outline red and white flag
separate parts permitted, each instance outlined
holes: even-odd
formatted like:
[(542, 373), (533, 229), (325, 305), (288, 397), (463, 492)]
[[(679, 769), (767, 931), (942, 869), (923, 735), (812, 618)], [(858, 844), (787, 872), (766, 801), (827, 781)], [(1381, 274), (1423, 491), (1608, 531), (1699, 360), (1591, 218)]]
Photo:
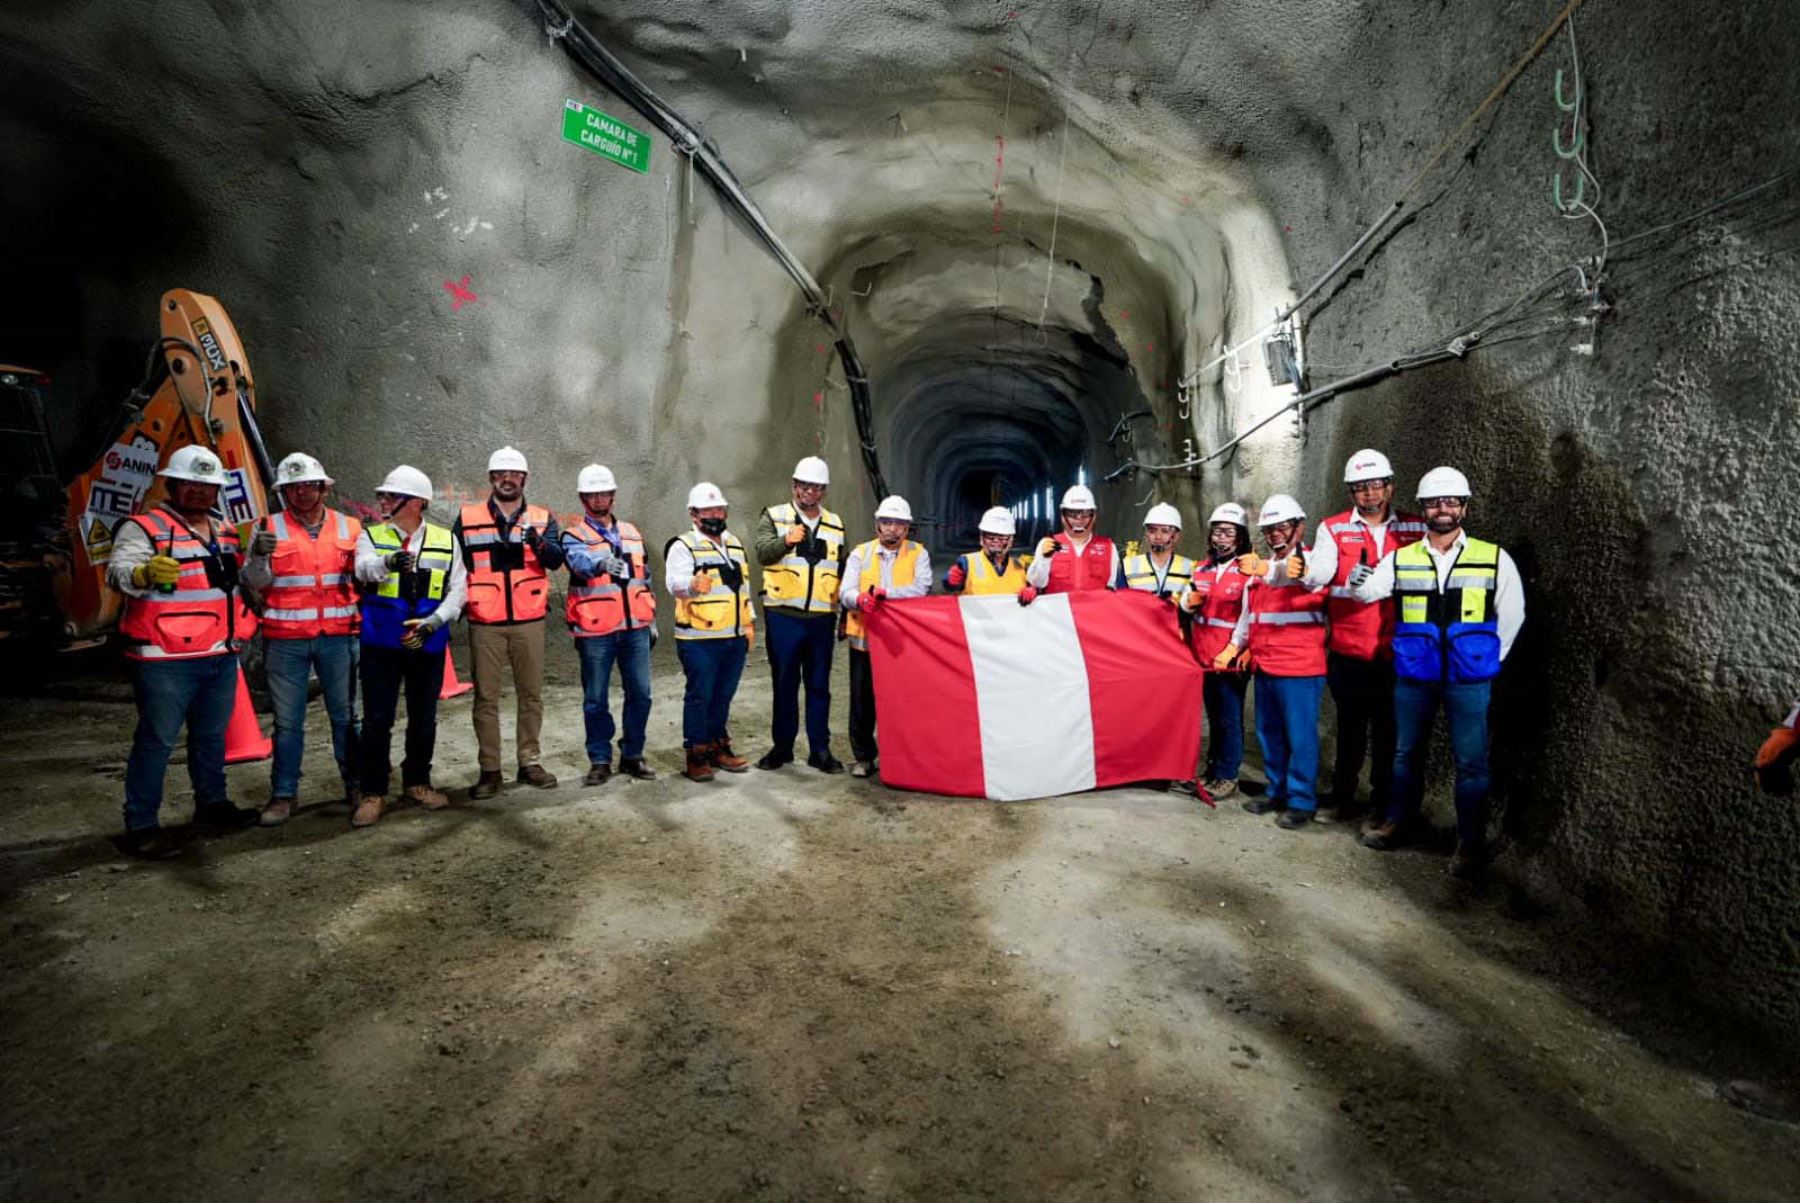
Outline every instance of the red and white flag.
[(1022, 608), (1012, 596), (934, 597), (885, 603), (869, 620), (868, 633), (876, 695), (881, 780), (891, 787), (1000, 800), (1031, 799), (1141, 781), (1192, 779), (1199, 754), (1202, 676), (1169, 603), (1144, 593), (1098, 591), (1044, 595)]

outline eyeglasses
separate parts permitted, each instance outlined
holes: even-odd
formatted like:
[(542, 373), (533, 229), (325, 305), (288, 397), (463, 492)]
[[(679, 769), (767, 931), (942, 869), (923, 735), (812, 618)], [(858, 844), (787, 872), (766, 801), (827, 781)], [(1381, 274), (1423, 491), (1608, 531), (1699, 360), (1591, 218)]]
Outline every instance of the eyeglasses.
[(1421, 498), (1420, 503), (1424, 509), (1464, 509), (1468, 502), (1468, 498), (1444, 496), (1446, 497)]
[(1372, 480), (1366, 480), (1353, 483), (1348, 487), (1352, 493), (1359, 493), (1372, 492), (1391, 488), (1393, 483), (1392, 478), (1383, 478)]
[(794, 481), (792, 486), (796, 491), (807, 492), (823, 492), (827, 486), (810, 482)]

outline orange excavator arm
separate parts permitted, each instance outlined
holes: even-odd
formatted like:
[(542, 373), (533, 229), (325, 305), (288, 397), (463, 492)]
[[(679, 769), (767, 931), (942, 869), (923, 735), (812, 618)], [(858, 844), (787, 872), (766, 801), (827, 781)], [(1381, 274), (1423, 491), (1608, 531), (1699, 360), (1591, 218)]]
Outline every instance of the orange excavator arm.
[(198, 442), (221, 456), (228, 478), (218, 504), (224, 520), (244, 527), (269, 513), (268, 489), (274, 474), (256, 422), (255, 385), (236, 329), (217, 299), (185, 289), (172, 289), (160, 299), (161, 333), (149, 357), (145, 378), (129, 397), (118, 433), (97, 461), (71, 483), (68, 490), (69, 563), (55, 566), (54, 589), (64, 617), (64, 634), (72, 641), (93, 642), (116, 623), (122, 599), (104, 584), (116, 524), (161, 502), (167, 492), (156, 473), (177, 449)]

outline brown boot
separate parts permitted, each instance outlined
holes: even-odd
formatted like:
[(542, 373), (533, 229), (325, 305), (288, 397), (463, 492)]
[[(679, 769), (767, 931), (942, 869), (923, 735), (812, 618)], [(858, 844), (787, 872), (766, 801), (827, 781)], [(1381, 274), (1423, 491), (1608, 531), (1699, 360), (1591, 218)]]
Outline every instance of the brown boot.
[(385, 798), (380, 796), (365, 796), (359, 803), (351, 817), (350, 822), (353, 827), (360, 828), (372, 826), (379, 821), (386, 807)]
[(439, 810), (447, 807), (451, 803), (447, 795), (427, 785), (414, 785), (405, 789), (405, 796), (414, 801), (427, 810)]
[(270, 800), (261, 811), (258, 822), (262, 827), (273, 827), (283, 825), (290, 816), (294, 801), (292, 798), (278, 797)]
[(554, 788), (558, 783), (557, 778), (538, 764), (520, 765), (516, 779), (519, 783), (542, 789)]
[(699, 744), (690, 746), (686, 750), (686, 766), (683, 775), (689, 779), (698, 782), (708, 782), (714, 779), (711, 756), (712, 744)]
[(477, 782), (470, 788), (470, 798), (474, 800), (483, 800), (497, 796), (502, 786), (503, 779), (500, 770), (482, 770)]
[(736, 754), (732, 749), (729, 736), (713, 741), (710, 745), (710, 764), (721, 770), (734, 773), (743, 773), (748, 771), (749, 763), (747, 759)]

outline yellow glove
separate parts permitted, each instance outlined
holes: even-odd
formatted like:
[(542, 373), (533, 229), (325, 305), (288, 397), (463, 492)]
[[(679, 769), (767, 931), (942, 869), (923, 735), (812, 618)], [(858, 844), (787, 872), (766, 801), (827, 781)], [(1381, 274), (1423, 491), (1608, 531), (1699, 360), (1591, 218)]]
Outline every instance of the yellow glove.
[(1305, 565), (1304, 558), (1298, 554), (1293, 554), (1286, 560), (1285, 569), (1286, 575), (1289, 580), (1299, 580), (1304, 573)]
[(1225, 648), (1216, 656), (1213, 662), (1213, 668), (1223, 671), (1229, 669), (1232, 663), (1239, 656), (1239, 649), (1233, 644), (1227, 644)]
[(1254, 552), (1249, 552), (1239, 557), (1237, 563), (1238, 572), (1246, 577), (1260, 578), (1264, 576), (1270, 563)]
[(149, 560), (133, 569), (131, 576), (132, 583), (139, 588), (147, 589), (156, 586), (174, 585), (178, 582), (181, 570), (180, 562), (169, 556), (158, 554), (152, 556)]
[(1053, 537), (1046, 537), (1040, 540), (1036, 550), (1037, 556), (1042, 557), (1054, 555), (1060, 547)]
[(426, 619), (419, 618), (406, 620), (402, 623), (405, 630), (401, 641), (404, 647), (410, 650), (416, 650), (422, 647), (426, 637), (436, 627), (428, 623)]
[(702, 570), (695, 573), (692, 579), (689, 591), (691, 595), (704, 595), (710, 593), (714, 584), (712, 574), (708, 571)]

